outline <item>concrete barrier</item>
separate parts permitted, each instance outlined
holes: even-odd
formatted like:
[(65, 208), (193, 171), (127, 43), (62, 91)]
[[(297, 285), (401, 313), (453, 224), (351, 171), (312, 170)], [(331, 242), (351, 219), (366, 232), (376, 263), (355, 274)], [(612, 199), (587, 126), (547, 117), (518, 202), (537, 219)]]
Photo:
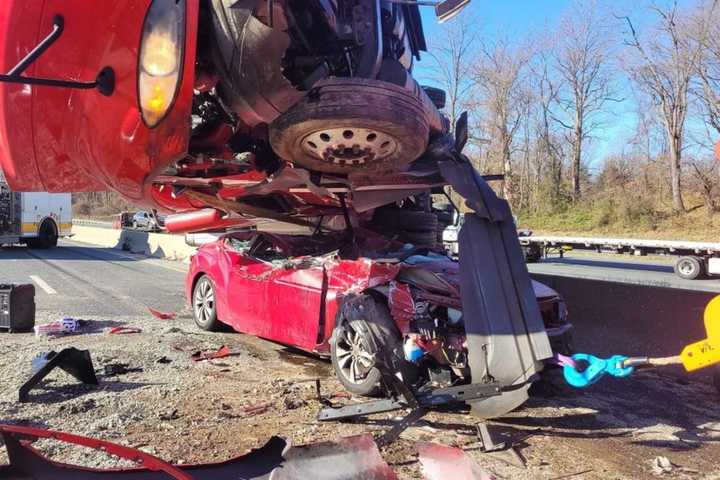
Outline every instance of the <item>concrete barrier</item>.
[(197, 249), (186, 244), (184, 235), (175, 235), (129, 230), (120, 230), (95, 226), (80, 225), (74, 224), (72, 230), (73, 235), (72, 240), (104, 247), (113, 248), (154, 257), (180, 261), (187, 260)]

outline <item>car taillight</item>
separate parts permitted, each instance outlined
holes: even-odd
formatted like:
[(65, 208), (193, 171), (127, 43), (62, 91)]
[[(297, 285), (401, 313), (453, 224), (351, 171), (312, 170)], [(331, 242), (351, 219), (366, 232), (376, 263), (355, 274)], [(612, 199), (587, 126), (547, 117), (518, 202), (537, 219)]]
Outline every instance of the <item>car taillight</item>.
[(184, 51), (186, 24), (186, 0), (154, 0), (149, 9), (145, 20), (140, 48), (138, 75), (138, 96), (143, 119), (149, 129), (157, 126), (169, 111), (174, 101), (180, 83)]

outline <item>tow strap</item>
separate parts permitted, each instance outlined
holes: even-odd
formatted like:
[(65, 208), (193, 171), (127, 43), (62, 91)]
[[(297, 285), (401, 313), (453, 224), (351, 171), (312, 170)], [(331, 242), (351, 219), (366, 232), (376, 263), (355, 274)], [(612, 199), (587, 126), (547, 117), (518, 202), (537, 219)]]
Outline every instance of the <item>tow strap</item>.
[(683, 365), (687, 373), (713, 365), (720, 364), (720, 296), (716, 296), (707, 306), (704, 313), (704, 321), (707, 334), (707, 338), (686, 346), (679, 355), (667, 357), (630, 357), (622, 355), (614, 355), (608, 358), (600, 358), (591, 354), (579, 353), (569, 356), (556, 353), (548, 362), (562, 367), (565, 380), (570, 385), (576, 388), (585, 388), (595, 383), (606, 375), (619, 378), (628, 377), (639, 367), (658, 367), (672, 365)]

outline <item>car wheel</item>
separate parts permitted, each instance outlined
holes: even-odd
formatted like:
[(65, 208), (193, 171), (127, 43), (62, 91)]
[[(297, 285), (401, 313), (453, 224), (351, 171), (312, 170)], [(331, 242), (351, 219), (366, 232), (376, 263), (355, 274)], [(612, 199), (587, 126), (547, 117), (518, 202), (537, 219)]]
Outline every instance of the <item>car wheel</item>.
[(217, 317), (215, 288), (212, 281), (208, 276), (203, 275), (196, 283), (193, 293), (192, 301), (193, 309), (193, 317), (197, 326), (204, 330), (211, 331), (216, 331), (220, 329), (220, 323)]
[(691, 280), (698, 279), (704, 275), (703, 260), (702, 258), (691, 256), (687, 256), (679, 258), (676, 262), (674, 268), (675, 273), (681, 278)]
[(401, 338), (386, 306), (369, 296), (361, 296), (351, 300), (343, 306), (343, 316), (334, 331), (331, 341), (331, 361), (338, 379), (350, 393), (365, 396), (371, 396), (381, 393), (381, 374), (376, 365), (376, 356), (384, 351), (400, 352)]
[(271, 124), (270, 131), (270, 141), (273, 148), (280, 157), (319, 172), (346, 174), (353, 172), (400, 170), (418, 158), (427, 148), (430, 132), (430, 121), (422, 100), (423, 93), (418, 87), (415, 91), (382, 81), (353, 78), (335, 78), (319, 82), (302, 100)]

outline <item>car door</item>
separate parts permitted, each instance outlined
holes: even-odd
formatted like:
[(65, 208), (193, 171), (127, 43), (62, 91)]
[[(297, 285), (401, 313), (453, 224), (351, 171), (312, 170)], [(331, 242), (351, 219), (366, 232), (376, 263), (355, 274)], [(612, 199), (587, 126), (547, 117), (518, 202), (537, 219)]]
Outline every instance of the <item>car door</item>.
[(318, 343), (318, 333), (321, 322), (322, 304), (324, 300), (323, 289), (325, 283), (323, 266), (311, 266), (301, 263), (299, 268), (281, 268), (276, 270), (268, 283), (266, 293), (266, 315), (270, 332), (270, 338), (285, 344), (292, 345), (308, 351), (313, 351)]
[[(283, 245), (271, 244), (265, 252), (255, 252), (258, 256), (248, 253), (239, 257), (232, 270), (228, 290), (228, 301), (233, 313), (233, 325), (240, 331), (310, 351), (316, 346), (320, 320), (324, 275), (322, 266), (311, 266), (304, 262), (295, 262), (288, 252), (283, 250)], [(268, 260), (270, 251), (274, 251), (274, 262)], [(270, 235), (265, 237), (270, 243), (276, 238)]]

